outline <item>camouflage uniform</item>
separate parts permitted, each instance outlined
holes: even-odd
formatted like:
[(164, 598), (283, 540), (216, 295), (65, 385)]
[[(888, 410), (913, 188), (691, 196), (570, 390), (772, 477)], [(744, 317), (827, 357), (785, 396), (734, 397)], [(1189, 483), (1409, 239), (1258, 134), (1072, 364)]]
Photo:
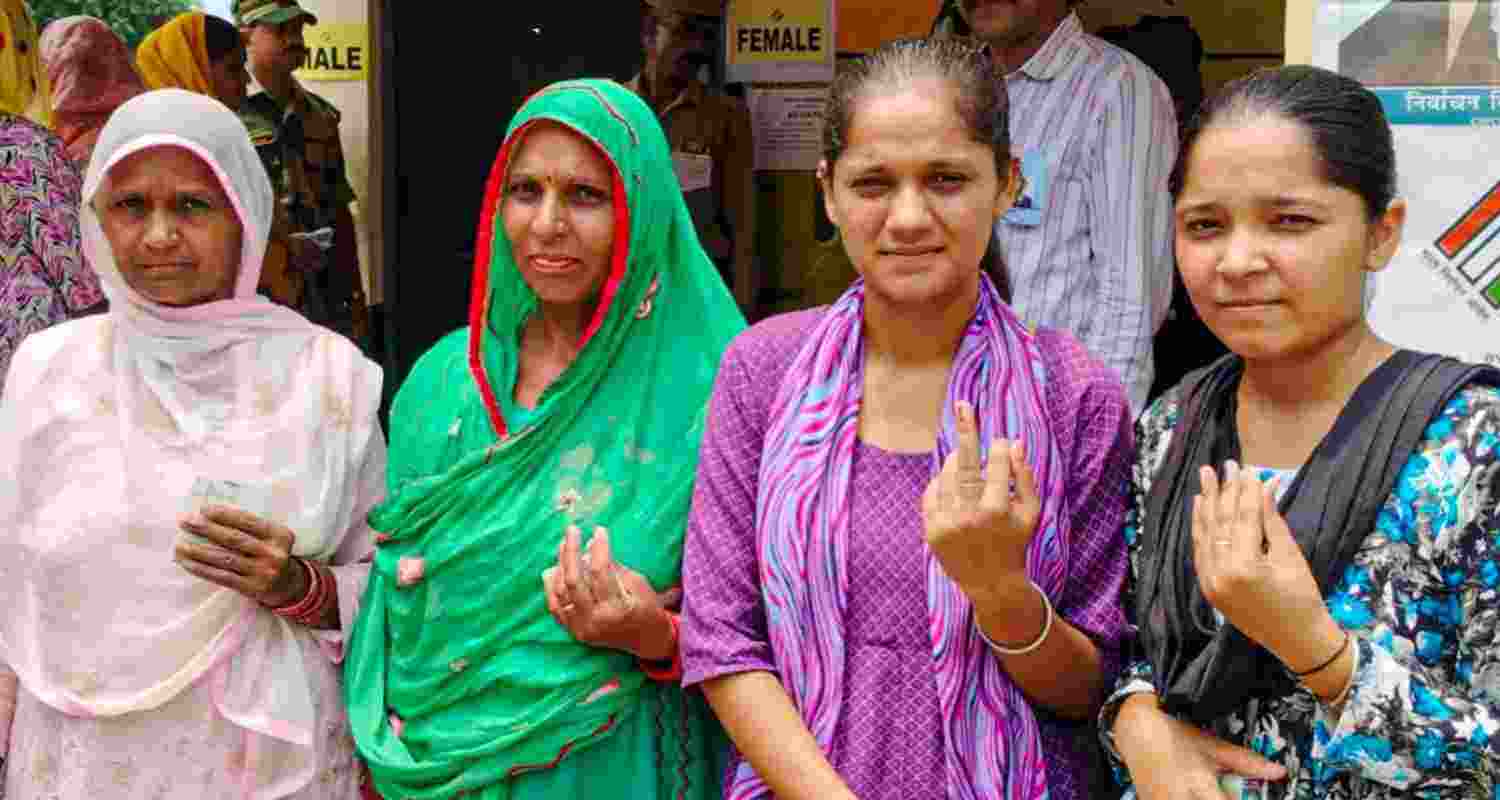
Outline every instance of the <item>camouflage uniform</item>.
[[(286, 109), (263, 90), (249, 96), (240, 113), (273, 184), (278, 205), (267, 267), (287, 257), (287, 236), (294, 232), (312, 232), (324, 228), (335, 229), (338, 213), (356, 199), (349, 181), (339, 135), (340, 112), (329, 102), (298, 85)], [(312, 274), (295, 302), (308, 318), (364, 342), (367, 313), (359, 275), (330, 268), (332, 250), (325, 252), (325, 268)]]

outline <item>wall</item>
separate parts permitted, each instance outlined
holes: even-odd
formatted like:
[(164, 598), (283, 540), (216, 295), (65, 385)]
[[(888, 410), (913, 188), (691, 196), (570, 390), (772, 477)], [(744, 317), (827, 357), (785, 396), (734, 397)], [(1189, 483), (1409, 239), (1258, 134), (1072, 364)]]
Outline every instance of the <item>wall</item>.
[(941, 5), (940, 0), (836, 0), (837, 50), (841, 52), (867, 51), (890, 39), (926, 35)]
[(1260, 67), (1279, 65), (1283, 60), (1287, 0), (1093, 0), (1083, 6), (1083, 16), (1090, 29), (1112, 24), (1129, 24), (1146, 14), (1188, 16), (1204, 42), (1206, 54), (1202, 69), (1206, 91), (1211, 93), (1227, 81)]
[(1286, 26), (1284, 42), (1287, 63), (1304, 64), (1311, 60), (1313, 39), (1313, 30), (1318, 0), (1286, 0)]

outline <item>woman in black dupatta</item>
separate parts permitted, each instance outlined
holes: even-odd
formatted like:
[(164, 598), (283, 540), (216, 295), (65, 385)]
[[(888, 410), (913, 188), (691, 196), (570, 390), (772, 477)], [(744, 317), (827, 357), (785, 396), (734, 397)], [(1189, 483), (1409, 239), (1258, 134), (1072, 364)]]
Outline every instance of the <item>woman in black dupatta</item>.
[(1375, 335), (1365, 317), (1365, 281), (1388, 263), (1398, 246), (1406, 209), (1395, 197), (1393, 136), (1376, 97), (1354, 81), (1312, 67), (1284, 67), (1243, 78), (1207, 104), (1187, 133), (1173, 181), (1177, 257), (1185, 284), (1199, 315), (1232, 352), (1160, 397), (1138, 422), (1139, 457), (1133, 474), (1135, 510), (1126, 525), (1133, 563), (1130, 601), (1140, 635), (1136, 658), (1103, 713), (1103, 732), (1123, 783), (1141, 799), (1492, 797), (1500, 764), (1500, 647), (1494, 642), (1500, 614), (1500, 519), (1495, 494), (1500, 445), (1500, 393), (1495, 370), (1396, 348)]

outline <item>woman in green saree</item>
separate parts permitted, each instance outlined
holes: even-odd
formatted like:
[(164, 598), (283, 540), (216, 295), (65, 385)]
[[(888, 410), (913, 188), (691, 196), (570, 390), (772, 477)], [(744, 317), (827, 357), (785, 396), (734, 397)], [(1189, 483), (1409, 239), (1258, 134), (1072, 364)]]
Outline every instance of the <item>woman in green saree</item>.
[(679, 580), (682, 544), (706, 405), (721, 353), (745, 322), (698, 241), (675, 177), (668, 145), (655, 116), (635, 94), (613, 82), (588, 80), (557, 83), (530, 98), (513, 120), (491, 175), (481, 220), (469, 326), (445, 337), (418, 361), (392, 406), (388, 499), (370, 516), (381, 545), (351, 641), (345, 683), (353, 734), (379, 794), (391, 799), (627, 797), (718, 800), (726, 741), (701, 696), (681, 690), (675, 676), (676, 634), (669, 593)]

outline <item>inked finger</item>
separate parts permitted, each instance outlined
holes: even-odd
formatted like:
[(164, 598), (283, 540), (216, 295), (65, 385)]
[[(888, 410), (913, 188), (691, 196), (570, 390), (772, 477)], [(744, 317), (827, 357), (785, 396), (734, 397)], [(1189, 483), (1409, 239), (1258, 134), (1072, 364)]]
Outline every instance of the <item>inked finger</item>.
[(957, 481), (958, 499), (967, 502), (978, 502), (984, 491), (978, 429), (974, 411), (971, 405), (963, 400), (956, 403), (956, 434)]

